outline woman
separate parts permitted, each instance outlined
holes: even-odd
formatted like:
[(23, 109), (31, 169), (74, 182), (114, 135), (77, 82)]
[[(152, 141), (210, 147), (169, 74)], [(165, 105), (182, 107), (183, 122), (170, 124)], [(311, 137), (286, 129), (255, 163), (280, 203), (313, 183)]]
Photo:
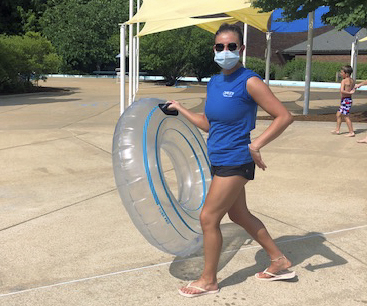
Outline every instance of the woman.
[[(204, 240), (204, 267), (201, 278), (178, 290), (180, 294), (187, 297), (193, 297), (218, 292), (217, 270), (222, 244), (222, 237), (220, 229), (220, 222), (227, 212), (230, 219), (244, 228), (266, 251), (270, 255), (271, 265), (263, 272), (255, 274), (257, 278), (263, 280), (289, 279), (294, 277), (296, 273), (286, 270), (291, 266), (291, 262), (285, 257), (275, 244), (261, 221), (250, 213), (246, 204), (244, 186), (250, 180), (254, 178), (255, 164), (263, 170), (267, 167), (261, 158), (260, 149), (281, 134), (292, 121), (292, 116), (264, 83), (260, 76), (248, 69), (245, 69), (239, 61), (245, 47), (242, 45), (243, 37), (240, 28), (234, 25), (223, 24), (215, 34), (214, 59), (222, 68), (222, 73), (212, 77), (207, 87), (207, 98), (205, 108), (205, 114), (196, 114), (186, 109), (176, 101), (169, 101), (168, 109), (176, 109), (191, 122), (201, 129), (209, 133), (207, 144), (213, 178), (200, 217)], [(255, 126), (257, 104), (275, 118), (272, 124), (257, 138), (251, 144), (250, 137), (250, 132)]]

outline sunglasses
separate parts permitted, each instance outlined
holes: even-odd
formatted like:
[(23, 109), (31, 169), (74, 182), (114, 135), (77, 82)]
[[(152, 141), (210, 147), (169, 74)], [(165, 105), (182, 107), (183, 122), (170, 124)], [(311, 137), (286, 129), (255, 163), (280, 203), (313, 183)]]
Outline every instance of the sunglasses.
[(215, 44), (214, 47), (215, 51), (220, 52), (224, 50), (225, 48), (225, 46), (227, 46), (229, 51), (235, 51), (238, 47), (237, 43), (230, 43), (227, 45), (226, 45), (222, 43), (217, 43), (219, 44)]

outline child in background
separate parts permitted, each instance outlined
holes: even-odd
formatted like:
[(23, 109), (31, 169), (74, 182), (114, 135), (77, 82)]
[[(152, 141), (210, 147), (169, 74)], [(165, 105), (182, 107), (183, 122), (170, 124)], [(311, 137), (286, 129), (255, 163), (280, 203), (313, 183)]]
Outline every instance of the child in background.
[(340, 135), (340, 129), (342, 121), (342, 116), (343, 116), (350, 132), (344, 136), (350, 137), (354, 137), (355, 135), (351, 121), (349, 115), (352, 104), (352, 95), (355, 91), (354, 86), (355, 86), (354, 81), (351, 77), (353, 70), (350, 65), (346, 65), (341, 68), (341, 75), (343, 79), (341, 83), (340, 89), (341, 97), (341, 101), (339, 109), (336, 114), (337, 123), (336, 125), (336, 129), (332, 131), (333, 134)]

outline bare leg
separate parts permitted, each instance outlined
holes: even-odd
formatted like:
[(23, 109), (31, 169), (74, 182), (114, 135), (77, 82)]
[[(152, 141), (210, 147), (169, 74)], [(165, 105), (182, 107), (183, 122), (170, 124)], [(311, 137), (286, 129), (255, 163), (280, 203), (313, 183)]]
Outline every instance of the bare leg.
[[(239, 195), (235, 202), (230, 209), (228, 213), (231, 220), (242, 227), (262, 246), (269, 255), (270, 259), (277, 261), (272, 261), (270, 266), (267, 270), (271, 273), (276, 273), (282, 270), (288, 269), (291, 265), (291, 263), (286, 257), (282, 257), (282, 253), (272, 239), (264, 225), (257, 217), (251, 214), (247, 207), (246, 203), (245, 194), (245, 189)], [(260, 273), (260, 277), (268, 278), (270, 276), (266, 274)]]
[(349, 133), (344, 136), (350, 137), (354, 137), (355, 135), (353, 128), (352, 122), (351, 121), (348, 115), (346, 117), (345, 115), (345, 120), (349, 130)]
[(336, 125), (336, 129), (332, 131), (330, 131), (334, 134), (340, 134), (340, 129), (342, 121), (341, 113), (338, 111), (337, 110), (336, 117), (336, 121), (337, 119)]
[[(220, 222), (243, 190), (243, 186), (247, 183), (246, 179), (240, 176), (222, 177), (214, 176), (200, 216), (200, 219), (204, 237), (204, 268), (200, 279), (192, 283), (192, 285), (207, 290), (214, 290), (218, 288), (217, 277), (217, 271), (222, 245), (222, 235), (220, 229)], [(180, 289), (183, 293), (193, 294), (200, 293), (200, 291), (194, 288), (188, 287), (184, 287)]]

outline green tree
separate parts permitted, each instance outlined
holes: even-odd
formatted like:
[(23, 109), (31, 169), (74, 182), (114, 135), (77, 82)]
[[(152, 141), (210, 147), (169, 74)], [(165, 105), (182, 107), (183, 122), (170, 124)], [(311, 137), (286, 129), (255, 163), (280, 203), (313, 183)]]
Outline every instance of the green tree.
[(22, 32), (21, 19), (21, 18), (18, 12), (17, 7), (23, 3), (25, 1), (19, 0), (4, 0), (0, 1), (0, 34), (4, 34), (15, 35), (21, 32)]
[(56, 48), (58, 53), (63, 59), (63, 72), (70, 72), (74, 70), (81, 72), (90, 72), (102, 69), (105, 64), (116, 63), (116, 56), (118, 48), (116, 41), (113, 37), (119, 33), (119, 23), (125, 22), (128, 18), (128, 0), (49, 0), (47, 8), (41, 20), (44, 35), (51, 41)]
[(22, 29), (24, 33), (29, 32), (41, 32), (41, 30), (40, 19), (47, 7), (47, 0), (28, 0), (29, 5), (27, 6), (18, 6), (17, 9), (19, 15), (20, 15), (21, 19)]
[(319, 1), (309, 0), (302, 1), (296, 0), (283, 1), (279, 0), (255, 0), (253, 4), (256, 7), (261, 8), (265, 13), (281, 7), (284, 11), (284, 21), (291, 21), (299, 19), (306, 18), (309, 13), (321, 6), (328, 6), (330, 11), (322, 16), (324, 23), (334, 26), (340, 30), (349, 26), (367, 27), (367, 8), (366, 1), (354, 0), (317, 0)]
[(0, 35), (0, 91), (5, 92), (23, 91), (32, 87), (31, 79), (37, 81), (42, 78), (42, 75), (57, 72), (59, 66), (61, 61), (60, 57), (55, 53), (55, 49), (49, 41), (38, 33), (30, 32), (23, 36), (12, 36)]
[(140, 40), (140, 62), (143, 70), (151, 71), (159, 74), (163, 76), (169, 85), (173, 85), (178, 78), (186, 75), (189, 67), (190, 51), (188, 47), (190, 40), (191, 28), (182, 28), (144, 36)]
[(0, 92), (4, 92), (9, 91), (13, 88), (18, 81), (16, 65), (17, 56), (11, 49), (7, 40), (8, 39), (5, 35), (1, 35), (0, 38)]
[(198, 80), (200, 82), (202, 78), (210, 76), (220, 71), (220, 67), (215, 63), (213, 59), (214, 55), (213, 49), (214, 41), (214, 36), (213, 34), (198, 27), (195, 26), (191, 28), (190, 38), (188, 36), (188, 46), (186, 46), (190, 49), (189, 56), (189, 67), (191, 71)]
[(39, 20), (47, 6), (46, 7), (47, 0), (2, 0), (0, 3), (0, 34), (6, 34), (11, 35), (24, 34), (29, 31), (40, 31), (40, 27)]
[(200, 82), (202, 78), (207, 77), (219, 72), (220, 68), (213, 61), (213, 53), (214, 35), (197, 27), (193, 26), (149, 35), (145, 36), (140, 39), (140, 59), (142, 70), (147, 70), (163, 76), (169, 85), (173, 85), (178, 78), (188, 75), (195, 75)]

